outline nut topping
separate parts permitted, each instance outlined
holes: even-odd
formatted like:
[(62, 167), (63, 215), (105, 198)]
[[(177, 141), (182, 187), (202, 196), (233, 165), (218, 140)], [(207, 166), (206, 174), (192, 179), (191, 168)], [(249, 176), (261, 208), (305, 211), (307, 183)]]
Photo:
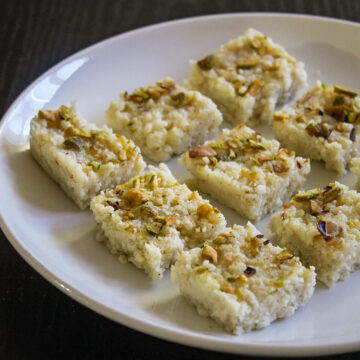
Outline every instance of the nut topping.
[(213, 156), (217, 155), (217, 152), (214, 150), (208, 147), (204, 146), (199, 146), (195, 148), (194, 148), (189, 151), (189, 157), (192, 158), (202, 157), (209, 156)]

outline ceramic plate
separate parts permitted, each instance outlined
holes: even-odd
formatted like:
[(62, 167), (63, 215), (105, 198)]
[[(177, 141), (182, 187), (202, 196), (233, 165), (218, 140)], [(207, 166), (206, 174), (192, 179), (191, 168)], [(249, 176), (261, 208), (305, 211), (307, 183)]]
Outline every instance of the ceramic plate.
[[(360, 314), (358, 305), (360, 297), (360, 271), (351, 275), (346, 281), (336, 285), (330, 290), (318, 285), (312, 299), (292, 317), (274, 323), (266, 329), (237, 336), (229, 335), (212, 321), (198, 316), (195, 310), (180, 296), (176, 286), (170, 282), (169, 271), (161, 282), (154, 283), (143, 273), (130, 264), (123, 265), (94, 239), (94, 222), (90, 211), (80, 211), (74, 204), (44, 172), (30, 156), (28, 142), (30, 119), (42, 108), (52, 109), (75, 100), (81, 113), (91, 122), (103, 124), (105, 110), (118, 93), (170, 76), (181, 82), (190, 74), (189, 60), (202, 58), (228, 40), (238, 36), (250, 26), (267, 34), (306, 64), (310, 87), (318, 78), (328, 84), (334, 83), (360, 90), (360, 46), (355, 46), (355, 39), (360, 39), (360, 24), (315, 17), (272, 14), (229, 14), (193, 18), (165, 23), (129, 32), (99, 43), (72, 56), (49, 70), (26, 89), (6, 112), (1, 124), (0, 147), (0, 201), (1, 225), (8, 239), (25, 260), (49, 281), (73, 298), (97, 312), (137, 330), (172, 341), (211, 350), (262, 355), (281, 355), (292, 356), (336, 353), (360, 349)], [(336, 175), (315, 162), (306, 187), (323, 186), (336, 179)], [(245, 224), (245, 220), (216, 202), (212, 201), (225, 215), (230, 224), (236, 223)], [(167, 163), (181, 182), (190, 175), (173, 159)], [(355, 181), (354, 176), (350, 174), (337, 179), (353, 188)], [(261, 231), (265, 231), (269, 217), (256, 224)], [(271, 132), (265, 128), (265, 133), (271, 137)]]

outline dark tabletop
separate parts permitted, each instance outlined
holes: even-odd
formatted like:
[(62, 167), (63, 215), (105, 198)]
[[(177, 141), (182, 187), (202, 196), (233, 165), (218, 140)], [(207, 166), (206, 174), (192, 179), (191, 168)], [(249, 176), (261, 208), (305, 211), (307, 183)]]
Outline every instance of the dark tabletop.
[[(166, 0), (162, 1), (130, 0), (16, 0), (12, 1), (0, 0), (0, 54), (1, 58), (0, 73), (0, 114), (3, 114), (23, 89), (50, 67), (75, 52), (110, 36), (143, 26), (173, 19), (207, 14), (260, 11), (306, 13), (340, 18), (360, 22), (360, 0), (251, 0), (236, 1), (226, 0)], [(235, 358), (235, 356), (201, 350), (171, 343), (140, 333), (113, 322), (97, 314), (74, 301), (52, 286), (30, 267), (15, 251), (1, 231), (0, 236), (0, 359), (38, 359), (99, 358), (146, 359), (155, 356), (159, 359), (183, 360), (193, 358), (220, 359)], [(334, 356), (330, 359), (360, 359), (359, 353)]]

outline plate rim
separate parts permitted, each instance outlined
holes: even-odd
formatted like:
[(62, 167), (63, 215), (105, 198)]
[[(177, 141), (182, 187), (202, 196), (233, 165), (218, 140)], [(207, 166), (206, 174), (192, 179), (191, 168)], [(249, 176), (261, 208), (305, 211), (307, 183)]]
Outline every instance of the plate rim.
[[(294, 357), (310, 355), (328, 355), (354, 351), (360, 349), (360, 340), (335, 342), (314, 345), (274, 344), (269, 344), (258, 342), (236, 342), (226, 339), (221, 339), (188, 330), (178, 329), (172, 329), (162, 324), (153, 324), (148, 320), (139, 320), (138, 317), (114, 310), (90, 297), (80, 290), (57, 277), (53, 272), (41, 264), (17, 239), (3, 217), (3, 211), (0, 207), (0, 226), (7, 239), (19, 255), (41, 276), (65, 294), (74, 300), (101, 315), (122, 325), (166, 341), (202, 349), (228, 353), (270, 356), (290, 356)], [(44, 78), (69, 62), (95, 49), (105, 46), (119, 38), (129, 37), (151, 29), (156, 29), (177, 23), (186, 23), (211, 20), (215, 18), (266, 17), (299, 18), (328, 22), (333, 22), (354, 27), (360, 30), (360, 23), (353, 21), (324, 16), (294, 13), (258, 12), (233, 12), (229, 13), (210, 14), (164, 21), (123, 32), (101, 40), (82, 49), (68, 56), (52, 66), (29, 84), (15, 99), (3, 115), (0, 122), (0, 138), (1, 140), (6, 120), (13, 110), (28, 92)]]

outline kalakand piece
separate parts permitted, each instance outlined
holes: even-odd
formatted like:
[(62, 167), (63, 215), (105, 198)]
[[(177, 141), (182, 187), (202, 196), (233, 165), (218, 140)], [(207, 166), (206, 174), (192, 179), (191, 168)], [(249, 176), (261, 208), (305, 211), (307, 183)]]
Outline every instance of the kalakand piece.
[(193, 89), (197, 90), (209, 97), (216, 103), (223, 114), (225, 120), (236, 124), (243, 123), (253, 126), (259, 123), (270, 123), (276, 107), (283, 104), (296, 95), (296, 93), (306, 85), (306, 74), (303, 63), (288, 54), (285, 49), (260, 32), (249, 28), (243, 35), (222, 46), (214, 53), (193, 64), (188, 86)]
[(282, 211), (274, 214), (269, 224), (269, 228), (274, 234), (274, 240), (279, 244), (298, 256), (305, 265), (311, 265), (316, 268), (317, 278), (329, 287), (338, 281), (344, 280), (351, 272), (360, 267), (360, 194), (350, 189), (346, 186), (336, 182), (330, 184), (323, 189), (313, 189), (306, 192), (301, 192), (292, 198), (291, 202), (284, 205)]
[(159, 168), (149, 166), (149, 172), (113, 189), (102, 193), (91, 200), (91, 208), (99, 228), (99, 240), (104, 241), (111, 252), (123, 259), (125, 255), (129, 261), (139, 268), (144, 270), (153, 280), (160, 280), (166, 268), (175, 262), (181, 251), (202, 245), (207, 240), (224, 230), (226, 223), (224, 216), (197, 193), (189, 190), (187, 186), (178, 183), (165, 164), (160, 164)]
[(52, 179), (53, 178), (81, 209), (85, 209), (89, 205), (91, 198), (101, 191), (121, 183), (142, 172), (146, 165), (142, 158), (139, 148), (130, 140), (122, 136), (114, 134), (112, 130), (106, 127), (100, 129), (94, 125), (88, 124), (76, 113), (73, 107), (62, 106), (57, 110), (40, 110), (37, 116), (31, 120), (30, 141), (30, 149), (33, 156)]
[(219, 126), (223, 120), (222, 115), (215, 104), (209, 99), (197, 91), (190, 91), (178, 85), (169, 77), (150, 86), (139, 88), (130, 94), (126, 92), (121, 94), (118, 101), (112, 101), (110, 106), (106, 113), (106, 123), (116, 132), (126, 136), (134, 141), (141, 149), (142, 153), (150, 159), (157, 162), (169, 160), (173, 155), (181, 153), (188, 148), (199, 144), (217, 134)]
[(190, 303), (194, 305), (201, 316), (210, 317), (223, 326), (228, 331), (235, 334), (263, 328), (267, 326), (276, 319), (287, 317), (293, 314), (295, 310), (305, 304), (313, 294), (315, 283), (315, 273), (313, 267), (307, 268), (302, 265), (300, 261), (286, 250), (272, 244), (249, 222), (246, 228), (236, 225), (215, 237), (201, 248), (195, 248), (189, 251), (182, 252), (179, 258), (171, 270), (172, 280), (179, 285), (180, 291)]
[(326, 168), (334, 170), (340, 174), (344, 174), (349, 166), (352, 158), (360, 155), (360, 99), (355, 91), (335, 85), (327, 87), (318, 81), (316, 86), (291, 105), (274, 114), (273, 128), (276, 136), (284, 146), (295, 151), (299, 155), (308, 157), (312, 159), (324, 161)]
[(225, 128), (216, 141), (209, 141), (204, 144), (184, 153), (179, 163), (185, 165), (195, 178), (196, 186), (199, 190), (209, 194), (220, 202), (234, 209), (245, 218), (258, 221), (268, 213), (277, 209), (284, 202), (289, 201), (292, 195), (297, 192), (305, 181), (305, 177), (310, 171), (310, 160), (295, 156), (294, 152), (281, 148), (278, 141), (265, 139), (261, 134), (247, 127), (243, 123), (231, 130)]

